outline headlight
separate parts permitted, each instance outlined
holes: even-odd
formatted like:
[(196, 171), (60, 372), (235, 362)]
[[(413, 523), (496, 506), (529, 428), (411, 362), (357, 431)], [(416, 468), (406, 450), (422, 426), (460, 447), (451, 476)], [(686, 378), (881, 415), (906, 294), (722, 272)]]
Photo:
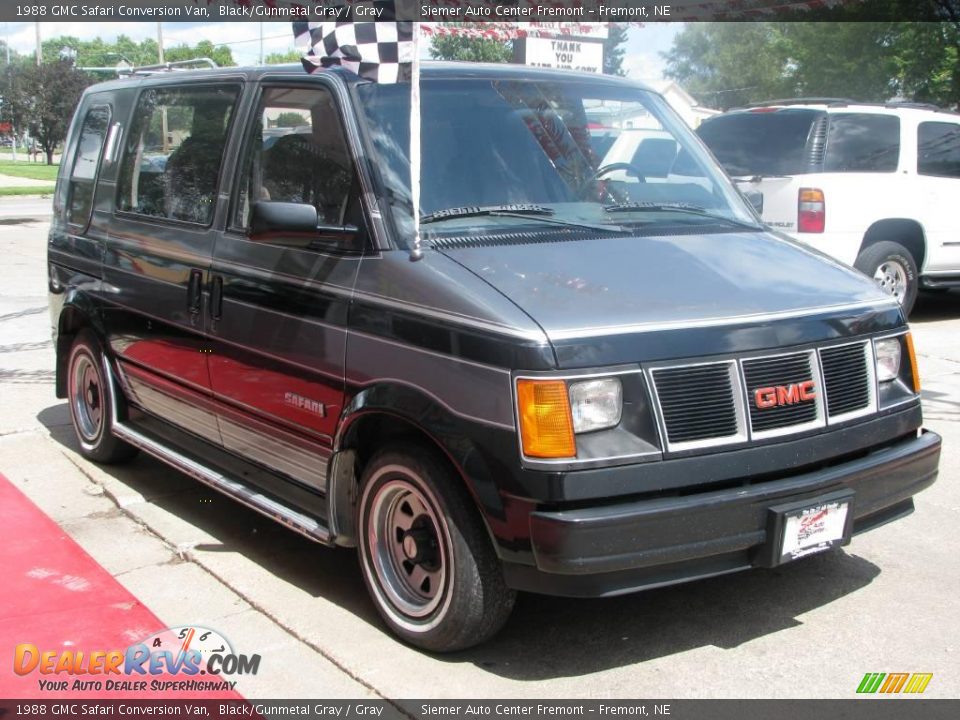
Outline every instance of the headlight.
[(886, 382), (899, 378), (902, 351), (900, 338), (887, 338), (874, 342), (877, 375), (879, 382)]
[(605, 378), (569, 382), (559, 379), (521, 378), (517, 380), (517, 405), (522, 447), (525, 457), (550, 459), (577, 457), (577, 440), (575, 435), (614, 427), (620, 424), (623, 405), (623, 390), (620, 378)]
[(620, 423), (622, 411), (622, 386), (620, 380), (616, 378), (599, 379), (575, 382), (569, 385), (569, 396), (574, 432), (581, 433), (613, 427)]

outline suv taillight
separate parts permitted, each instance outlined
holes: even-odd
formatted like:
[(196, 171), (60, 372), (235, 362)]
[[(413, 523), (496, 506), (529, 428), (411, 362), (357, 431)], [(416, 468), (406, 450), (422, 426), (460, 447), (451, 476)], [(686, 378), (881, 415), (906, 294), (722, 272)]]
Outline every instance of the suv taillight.
[(823, 233), (825, 226), (825, 201), (824, 194), (820, 189), (800, 188), (798, 196), (798, 232)]

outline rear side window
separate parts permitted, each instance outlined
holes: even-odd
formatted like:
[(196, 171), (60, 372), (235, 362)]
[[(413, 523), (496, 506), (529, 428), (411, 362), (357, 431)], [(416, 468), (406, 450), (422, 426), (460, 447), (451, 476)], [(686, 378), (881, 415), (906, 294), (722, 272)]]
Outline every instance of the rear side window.
[(852, 172), (873, 173), (894, 172), (898, 166), (900, 147), (900, 122), (898, 117), (891, 115), (856, 113), (835, 113), (830, 118), (823, 172)]
[(816, 119), (822, 115), (820, 111), (805, 109), (784, 109), (771, 111), (762, 110), (734, 113), (713, 118), (701, 124), (697, 132), (730, 175), (736, 176), (753, 175), (792, 175), (807, 172), (807, 144), (811, 129)]
[(221, 165), (240, 88), (236, 86), (202, 86), (189, 88), (158, 88), (145, 90), (139, 98), (120, 170), (117, 209), (143, 215), (208, 225), (212, 220)]
[(943, 177), (960, 178), (960, 124), (940, 122), (925, 122), (918, 125), (918, 163), (917, 170), (918, 174)]
[(67, 220), (71, 225), (85, 226), (89, 220), (92, 211), (95, 187), (103, 147), (111, 119), (111, 112), (109, 106), (99, 105), (91, 108), (82, 121), (75, 159), (70, 175), (67, 206)]

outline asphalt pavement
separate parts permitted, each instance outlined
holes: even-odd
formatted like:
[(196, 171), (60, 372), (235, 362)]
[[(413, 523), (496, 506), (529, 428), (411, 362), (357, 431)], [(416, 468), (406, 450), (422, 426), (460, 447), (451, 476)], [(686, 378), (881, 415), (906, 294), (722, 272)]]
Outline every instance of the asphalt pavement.
[[(126, 466), (100, 467), (78, 456), (66, 404), (53, 395), (53, 358), (45, 291), (45, 218), (27, 214), (44, 203), (0, 201), (0, 471), (167, 626), (200, 625), (217, 629), (240, 651), (263, 656), (259, 674), (240, 679), (237, 690), (246, 697), (431, 698), (851, 698), (865, 672), (933, 672), (925, 697), (960, 698), (960, 533), (960, 292), (921, 298), (912, 323), (921, 366), (927, 425), (945, 437), (939, 482), (917, 497), (917, 511), (908, 518), (857, 537), (848, 548), (768, 571), (753, 571), (607, 600), (573, 600), (522, 594), (512, 619), (495, 639), (478, 649), (437, 657), (403, 646), (386, 631), (367, 597), (353, 552), (321, 548), (144, 456)], [(0, 660), (12, 650), (0, 646)]]

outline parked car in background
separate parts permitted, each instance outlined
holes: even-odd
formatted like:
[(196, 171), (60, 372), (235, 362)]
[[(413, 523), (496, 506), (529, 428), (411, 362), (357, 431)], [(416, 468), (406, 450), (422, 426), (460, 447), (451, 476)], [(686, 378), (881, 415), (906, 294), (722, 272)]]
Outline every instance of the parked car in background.
[(774, 101), (731, 111), (704, 121), (697, 132), (741, 189), (763, 193), (762, 218), (768, 224), (868, 274), (895, 297), (909, 314), (920, 288), (946, 288), (960, 285), (960, 212), (956, 203), (960, 193), (960, 115), (930, 106), (899, 103), (867, 104), (831, 98)]

